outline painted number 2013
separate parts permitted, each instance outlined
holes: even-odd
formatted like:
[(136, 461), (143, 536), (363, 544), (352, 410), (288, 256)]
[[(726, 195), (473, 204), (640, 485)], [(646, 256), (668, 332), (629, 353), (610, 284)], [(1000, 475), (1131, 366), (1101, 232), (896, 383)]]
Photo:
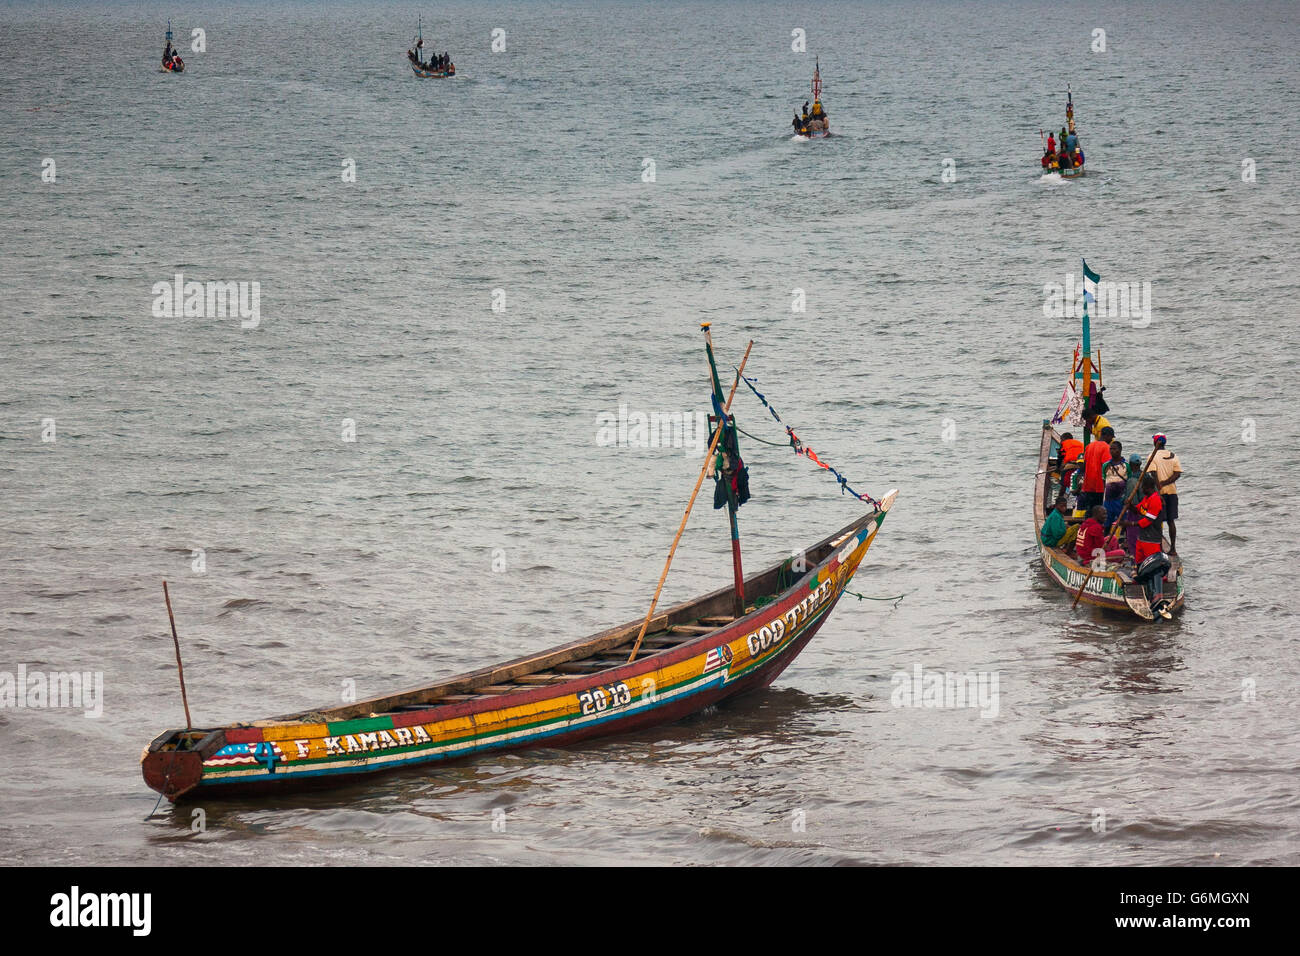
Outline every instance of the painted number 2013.
[(625, 683), (595, 688), (589, 691), (582, 692), (578, 696), (582, 714), (589, 715), (603, 712), (612, 707), (619, 707), (631, 702), (631, 691)]

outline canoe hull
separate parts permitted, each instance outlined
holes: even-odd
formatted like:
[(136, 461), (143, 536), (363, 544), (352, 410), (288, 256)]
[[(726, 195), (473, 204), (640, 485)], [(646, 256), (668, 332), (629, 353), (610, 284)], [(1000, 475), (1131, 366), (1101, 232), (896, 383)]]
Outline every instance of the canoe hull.
[(448, 70), (428, 70), (412, 64), (412, 69), (415, 76), (422, 79), (431, 78), (446, 78), (455, 76), (456, 71), (454, 67)]
[[(829, 554), (795, 584), (737, 620), (664, 651), (567, 680), (490, 699), (477, 699), (365, 716), (334, 720), (328, 711), (312, 722), (285, 719), (190, 733), (183, 750), (175, 747), (181, 731), (169, 731), (154, 740), (141, 759), (147, 784), (175, 802), (341, 785), (375, 774), (457, 760), (492, 751), (561, 746), (677, 720), (732, 697), (770, 684), (819, 631), (866, 553), (892, 501), (892, 494), (881, 511), (868, 515), (817, 547), (829, 547)], [(730, 592), (725, 589), (673, 610), (708, 609), (728, 600)]]
[[(1089, 573), (1089, 568), (1078, 561), (1072, 552), (1044, 545), (1037, 536), (1047, 515), (1048, 499), (1051, 490), (1050, 469), (1053, 452), (1059, 448), (1059, 436), (1047, 422), (1043, 427), (1035, 492), (1034, 531), (1044, 569), (1054, 582), (1073, 598), (1083, 587), (1080, 602), (1115, 612), (1134, 615), (1145, 620), (1155, 619), (1145, 590), (1126, 573), (1118, 570)], [(1170, 601), (1169, 609), (1172, 614), (1182, 610), (1185, 601), (1183, 568), (1177, 556), (1170, 556), (1171, 566), (1164, 588), (1164, 594)]]

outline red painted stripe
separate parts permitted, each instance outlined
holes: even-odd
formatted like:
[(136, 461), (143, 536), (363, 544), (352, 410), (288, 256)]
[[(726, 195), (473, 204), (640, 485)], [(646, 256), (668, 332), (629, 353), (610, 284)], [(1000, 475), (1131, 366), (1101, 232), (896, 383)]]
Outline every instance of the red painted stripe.
[(263, 732), (261, 728), (231, 728), (224, 731), (226, 743), (234, 744), (257, 743), (264, 742)]

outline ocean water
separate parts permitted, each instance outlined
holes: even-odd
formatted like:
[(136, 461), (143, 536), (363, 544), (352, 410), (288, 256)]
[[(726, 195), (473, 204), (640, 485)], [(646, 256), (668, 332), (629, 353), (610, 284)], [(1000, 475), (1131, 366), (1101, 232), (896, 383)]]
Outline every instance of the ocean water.
[[(0, 669), (102, 673), (103, 716), (68, 708), (0, 708), (0, 862), (182, 865), (420, 863), (1300, 864), (1297, 608), (1290, 584), (1299, 428), (1287, 391), (1300, 334), (1296, 166), (1285, 158), (1300, 20), (1295, 4), (767, 3), (532, 2), (401, 5), (275, 2), (184, 7), (17, 3), (0, 6), (0, 210), (0, 345)], [(161, 580), (169, 580), (196, 726), (250, 720), (409, 686), (571, 640), (644, 613), (700, 462), (696, 449), (615, 447), (598, 441), (602, 415), (703, 412), (709, 395), (699, 322), (710, 321), (724, 370), (754, 341), (747, 371), (802, 438), (861, 490), (901, 494), (852, 588), (900, 602), (846, 600), (774, 687), (671, 726), (567, 749), (502, 755), (321, 794), (207, 804), (204, 832), (142, 784), (137, 757), (154, 735), (183, 723)], [(1081, 256), (1107, 280), (1136, 283), (1150, 314), (1095, 320), (1113, 420), (1128, 453), (1162, 430), (1183, 461), (1178, 547), (1188, 568), (1188, 607), (1175, 621), (1150, 625), (1071, 606), (1038, 568), (1031, 507), (1040, 425), (1059, 399), (1079, 323), (1045, 314), (1046, 286), (1078, 276)], [(790, 450), (742, 438), (755, 498), (740, 513), (747, 568), (766, 566), (851, 521), (863, 508)], [(726, 519), (697, 507), (667, 583), (665, 601), (682, 600), (730, 581)], [(185, 279), (259, 283), (257, 327), (236, 317), (155, 317), (153, 286)], [(893, 707), (894, 674), (996, 673), (999, 709)], [(1039, 129), (1061, 123), (1069, 82), (1089, 175), (1071, 183), (1038, 174)], [(818, 58), (833, 137), (795, 142), (788, 126)], [(420, 11), (431, 48), (452, 51), (458, 77), (416, 82), (403, 59)], [(157, 70), (168, 16), (184, 49), (205, 30), (181, 77)], [(782, 431), (747, 391), (734, 407), (746, 432), (780, 443)]]

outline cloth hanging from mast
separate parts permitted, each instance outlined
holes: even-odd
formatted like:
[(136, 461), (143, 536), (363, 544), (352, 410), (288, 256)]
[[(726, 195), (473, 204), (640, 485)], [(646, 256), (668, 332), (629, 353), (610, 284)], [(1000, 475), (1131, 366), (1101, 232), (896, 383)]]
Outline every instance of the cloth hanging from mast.
[(1066, 384), (1065, 389), (1052, 420), (1052, 424), (1063, 424), (1072, 428), (1082, 427), (1082, 401), (1072, 382)]
[(750, 499), (748, 470), (739, 454), (734, 420), (725, 413), (716, 395), (711, 399), (718, 425), (724, 429), (717, 451), (716, 467), (712, 469), (715, 480), (714, 497), (714, 509), (720, 509), (728, 505), (729, 499), (733, 496), (738, 508)]
[(774, 420), (784, 427), (789, 438), (790, 444), (796, 455), (807, 458), (821, 468), (830, 472), (837, 480), (842, 494), (847, 493), (858, 499), (868, 503), (878, 509), (879, 502), (867, 494), (857, 492), (849, 486), (847, 480), (837, 469), (821, 460), (810, 447), (806, 445), (799, 439), (790, 426), (786, 425), (777, 412), (762, 393), (758, 391), (752, 380), (742, 374), (741, 377), (750, 389), (768, 410)]

